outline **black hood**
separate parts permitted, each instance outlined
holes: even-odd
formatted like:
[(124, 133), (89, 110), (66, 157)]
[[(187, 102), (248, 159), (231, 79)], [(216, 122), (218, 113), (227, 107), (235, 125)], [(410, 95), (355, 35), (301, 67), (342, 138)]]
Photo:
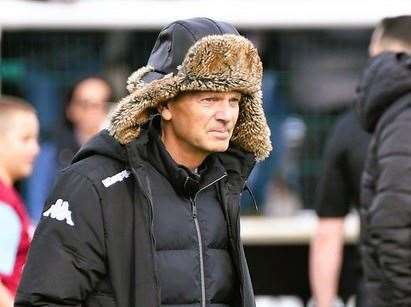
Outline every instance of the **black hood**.
[(72, 163), (77, 162), (93, 155), (100, 155), (124, 162), (127, 162), (127, 153), (125, 147), (113, 138), (105, 128), (95, 136), (89, 141), (83, 145), (74, 157)]
[(386, 110), (403, 96), (411, 91), (411, 56), (404, 53), (383, 53), (370, 60), (364, 72), (357, 91), (357, 96), (355, 108), (359, 116), (362, 127), (368, 132), (372, 133), (381, 117)]

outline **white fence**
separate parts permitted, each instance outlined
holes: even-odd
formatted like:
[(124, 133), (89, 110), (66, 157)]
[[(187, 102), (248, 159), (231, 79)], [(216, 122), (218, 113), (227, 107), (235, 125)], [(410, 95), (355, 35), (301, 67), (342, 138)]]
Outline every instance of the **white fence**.
[(233, 23), (236, 27), (251, 29), (260, 28), (326, 28), (371, 27), (379, 20), (384, 17), (411, 13), (411, 6), (409, 0), (392, 0), (388, 2), (380, 0), (349, 0), (345, 1), (327, 0), (216, 0), (91, 0), (29, 1), (25, 0), (0, 0), (0, 28), (13, 29), (91, 29), (137, 29), (158, 28), (174, 20), (198, 16), (205, 16)]

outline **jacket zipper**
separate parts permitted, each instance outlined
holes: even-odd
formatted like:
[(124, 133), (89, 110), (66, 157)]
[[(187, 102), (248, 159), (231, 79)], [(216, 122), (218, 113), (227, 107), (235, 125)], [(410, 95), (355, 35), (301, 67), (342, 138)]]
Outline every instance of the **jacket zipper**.
[(191, 203), (192, 207), (192, 212), (196, 230), (197, 234), (198, 243), (200, 260), (200, 272), (201, 294), (201, 307), (206, 307), (206, 303), (205, 282), (204, 261), (203, 252), (203, 248), (202, 237), (198, 219), (197, 215), (197, 211), (196, 200), (198, 194), (202, 191), (206, 189), (222, 179), (227, 176), (226, 172), (224, 175), (205, 186), (197, 191), (194, 197), (194, 199), (190, 198)]

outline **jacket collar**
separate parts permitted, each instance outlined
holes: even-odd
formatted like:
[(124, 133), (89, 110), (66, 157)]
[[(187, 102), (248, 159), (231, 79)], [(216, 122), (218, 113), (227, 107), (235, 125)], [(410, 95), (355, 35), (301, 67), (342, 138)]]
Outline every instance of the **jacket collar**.
[[(230, 144), (229, 149), (225, 152), (212, 154), (205, 160), (200, 170), (200, 183), (195, 184), (191, 179), (197, 179), (190, 171), (183, 166), (179, 166), (171, 157), (165, 148), (160, 138), (160, 118), (156, 115), (149, 123), (141, 127), (142, 131), (139, 137), (135, 139), (130, 143), (126, 145), (130, 167), (141, 167), (146, 161), (150, 164), (171, 182), (176, 185), (176, 191), (183, 195), (186, 195), (184, 186), (185, 182), (189, 187), (193, 182), (194, 186), (194, 191), (206, 185), (227, 174), (228, 188), (232, 191), (241, 192), (250, 173), (256, 162), (254, 154), (246, 152), (234, 144)], [(208, 167), (205, 172), (203, 167)]]

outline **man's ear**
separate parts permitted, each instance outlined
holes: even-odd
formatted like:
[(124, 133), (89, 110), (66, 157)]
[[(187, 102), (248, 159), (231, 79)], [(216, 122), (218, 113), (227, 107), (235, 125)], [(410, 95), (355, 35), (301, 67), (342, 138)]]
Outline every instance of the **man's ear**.
[(170, 110), (170, 102), (169, 102), (162, 104), (157, 108), (160, 115), (161, 115), (162, 119), (167, 121), (171, 120), (172, 116), (172, 114)]

